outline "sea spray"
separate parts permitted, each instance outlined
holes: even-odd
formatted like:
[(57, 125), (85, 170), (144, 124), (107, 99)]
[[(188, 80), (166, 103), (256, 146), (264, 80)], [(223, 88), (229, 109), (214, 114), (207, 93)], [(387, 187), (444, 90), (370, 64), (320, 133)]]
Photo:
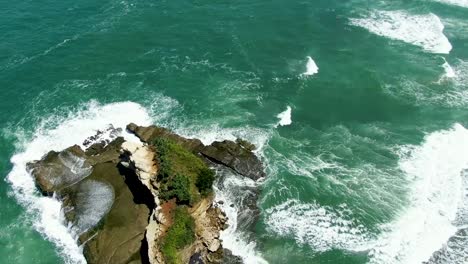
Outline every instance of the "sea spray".
[(446, 60), (444, 57), (444, 62), (442, 66), (443, 67), (445, 72), (443, 77), (448, 78), (455, 78), (456, 76), (456, 74), (454, 70), (451, 66)]

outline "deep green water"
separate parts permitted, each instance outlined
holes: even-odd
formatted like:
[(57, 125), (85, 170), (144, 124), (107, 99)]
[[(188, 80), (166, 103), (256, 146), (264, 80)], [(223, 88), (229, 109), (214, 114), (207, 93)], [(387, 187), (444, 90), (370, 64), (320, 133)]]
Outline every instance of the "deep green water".
[[(163, 124), (184, 135), (200, 137), (205, 141), (242, 136), (257, 144), (267, 167), (268, 178), (259, 184), (262, 190), (259, 203), (263, 213), (251, 234), (239, 224), (225, 236), (226, 244), (250, 263), (422, 263), (438, 252), (429, 263), (468, 263), (468, 238), (464, 229), (468, 222), (466, 196), (468, 186), (462, 171), (468, 167), (468, 120), (468, 4), (466, 0), (448, 1), (459, 5), (430, 1), (363, 1), (357, 0), (251, 1), (169, 1), (145, 0), (3, 1), (0, 10), (0, 224), (0, 263), (75, 263), (80, 257), (73, 253), (73, 240), (67, 240), (66, 228), (55, 226), (57, 205), (35, 193), (30, 177), (24, 170), (24, 162), (38, 158), (50, 148), (58, 149), (80, 142), (94, 131), (111, 123), (116, 126), (131, 122)], [(277, 115), (290, 106), (292, 124), (279, 127)], [(317, 74), (305, 77), (307, 56), (311, 56), (320, 69)], [(451, 65), (454, 77), (443, 67), (444, 59)], [(228, 198), (233, 193), (227, 188), (218, 194)], [(254, 184), (232, 178), (233, 185)], [(458, 231), (458, 239), (449, 239)]]

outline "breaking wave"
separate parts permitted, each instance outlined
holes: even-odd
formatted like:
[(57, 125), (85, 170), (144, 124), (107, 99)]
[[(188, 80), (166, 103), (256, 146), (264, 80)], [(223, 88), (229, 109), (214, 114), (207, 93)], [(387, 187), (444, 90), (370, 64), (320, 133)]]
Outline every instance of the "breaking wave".
[(458, 228), (455, 223), (459, 209), (465, 206), (463, 199), (465, 195), (462, 173), (464, 169), (468, 168), (468, 130), (457, 123), (452, 129), (432, 133), (426, 137), (423, 144), (415, 147), (411, 146), (403, 150), (399, 166), (411, 182), (410, 205), (391, 223), (382, 227), (385, 232), (380, 237), (375, 248), (371, 251), (372, 263), (419, 263), (429, 260), (433, 253), (442, 248), (447, 241), (457, 232)]
[(435, 1), (447, 4), (452, 5), (463, 7), (464, 7), (468, 8), (468, 0), (435, 0)]
[(301, 75), (306, 76), (311, 76), (318, 73), (319, 68), (318, 67), (314, 60), (309, 56), (307, 56), (307, 58), (306, 71)]
[(287, 106), (287, 109), (283, 112), (277, 115), (277, 119), (278, 117), (280, 119), (277, 125), (282, 126), (286, 126), (292, 124), (291, 116), (292, 114), (292, 110), (290, 106)]
[(414, 15), (401, 10), (397, 11), (373, 11), (368, 18), (356, 18), (350, 19), (351, 25), (358, 26), (366, 29), (375, 34), (393, 39), (398, 40), (421, 47), (425, 50), (432, 53), (437, 53), (448, 54), (453, 47), (443, 32), (444, 26), (440, 20), (439, 17), (431, 13), (423, 15)]

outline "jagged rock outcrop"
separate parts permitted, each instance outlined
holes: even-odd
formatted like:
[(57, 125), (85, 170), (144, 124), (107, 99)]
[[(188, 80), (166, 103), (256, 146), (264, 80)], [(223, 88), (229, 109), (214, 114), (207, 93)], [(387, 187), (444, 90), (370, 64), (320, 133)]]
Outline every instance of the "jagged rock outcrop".
[(185, 148), (196, 154), (200, 153), (211, 161), (228, 167), (240, 174), (255, 180), (265, 177), (265, 174), (262, 162), (259, 159), (252, 151), (256, 149), (254, 145), (245, 140), (239, 139), (235, 141), (226, 140), (221, 142), (216, 141), (206, 147), (200, 140), (196, 139), (185, 138), (174, 133), (167, 129), (161, 127), (155, 126), (144, 127), (136, 125), (132, 123), (127, 126), (127, 130), (132, 133), (133, 133), (144, 142), (150, 142), (159, 137), (168, 138), (176, 142)]
[(263, 166), (261, 162), (258, 158), (252, 151), (255, 147), (251, 144), (242, 140), (235, 142), (228, 140), (220, 142), (215, 140), (210, 146), (205, 146), (201, 151), (202, 154), (209, 159), (217, 163), (227, 166), (240, 174), (255, 180), (265, 177), (265, 174)]
[(146, 228), (145, 238), (148, 246), (148, 259), (151, 264), (164, 263), (164, 259), (157, 245), (156, 241), (167, 227), (166, 220), (161, 212), (160, 202), (158, 196), (158, 184), (156, 180), (156, 176), (158, 171), (156, 162), (155, 151), (149, 146), (140, 142), (124, 142), (122, 145), (122, 159), (121, 164), (126, 167), (135, 171), (136, 174), (141, 182), (152, 194), (154, 201), (154, 208), (149, 219), (149, 223)]

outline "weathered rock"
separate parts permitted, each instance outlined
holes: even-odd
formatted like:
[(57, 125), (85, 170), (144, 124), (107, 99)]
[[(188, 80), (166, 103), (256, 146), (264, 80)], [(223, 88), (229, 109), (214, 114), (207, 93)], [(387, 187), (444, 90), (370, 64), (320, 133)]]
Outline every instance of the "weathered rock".
[(196, 139), (191, 139), (182, 137), (174, 133), (167, 129), (161, 127), (153, 126), (146, 127), (138, 126), (132, 123), (127, 126), (128, 131), (134, 134), (144, 142), (150, 143), (159, 137), (163, 138), (167, 138), (172, 140), (178, 144), (182, 146), (188, 150), (194, 153), (198, 153), (204, 146), (200, 140)]
[(221, 243), (219, 239), (213, 239), (208, 246), (208, 250), (211, 252), (215, 252), (221, 247)]
[(126, 167), (133, 170), (142, 184), (144, 185), (151, 194), (154, 201), (153, 210), (149, 219), (149, 223), (146, 228), (145, 237), (148, 249), (147, 248), (148, 260), (152, 264), (164, 263), (163, 257), (157, 245), (157, 240), (167, 227), (166, 220), (164, 216), (161, 212), (160, 202), (158, 196), (158, 191), (159, 185), (156, 181), (156, 178), (158, 170), (156, 162), (155, 150), (151, 147), (143, 143), (127, 142), (122, 143), (122, 159), (121, 164)]
[[(146, 252), (142, 252), (142, 246), (150, 212), (150, 208), (143, 202), (137, 203), (134, 201), (142, 201), (141, 197), (146, 195), (144, 193), (145, 189), (140, 186), (134, 181), (129, 185), (129, 181), (122, 177), (115, 163), (106, 162), (97, 164), (89, 178), (106, 182), (112, 186), (114, 193), (114, 198), (113, 203), (109, 211), (95, 228), (92, 229), (80, 236), (81, 243), (84, 243), (84, 253), (88, 264), (97, 264), (108, 263), (125, 264), (133, 261), (136, 263), (143, 263), (147, 262), (147, 256)], [(133, 175), (125, 175), (125, 177), (137, 177)], [(101, 196), (96, 198), (103, 199)]]
[(206, 157), (214, 162), (224, 165), (232, 169), (238, 173), (242, 175), (250, 178), (254, 180), (257, 180), (265, 176), (264, 168), (261, 162), (256, 155), (252, 152), (251, 148), (244, 148), (245, 143), (240, 144), (229, 140), (226, 140), (221, 142), (217, 141), (214, 142), (210, 145), (203, 148), (200, 153)]
[(79, 236), (79, 241), (83, 246), (83, 250), (88, 264), (115, 263), (147, 263), (147, 253), (141, 251), (149, 215), (151, 209), (145, 201), (147, 196), (144, 191), (149, 192), (139, 181), (132, 180), (136, 175), (129, 173), (122, 173), (118, 166), (122, 138), (118, 138), (103, 147), (95, 148), (85, 152), (77, 145), (58, 152), (51, 151), (40, 160), (29, 164), (28, 166), (39, 187), (45, 195), (57, 194), (58, 198), (62, 200), (66, 219), (72, 224), (75, 231)]
[(111, 125), (107, 125), (109, 126), (103, 130), (99, 130), (93, 135), (85, 139), (82, 144), (85, 148), (89, 148), (91, 145), (96, 144), (102, 144), (100, 143), (106, 144), (114, 140), (121, 131), (121, 128), (115, 128)]
[(234, 255), (233, 255), (231, 251), (227, 249), (224, 249), (223, 263), (226, 264), (242, 264), (244, 263), (241, 257)]
[(81, 180), (89, 175), (92, 169), (91, 164), (88, 160), (83, 150), (79, 146), (75, 145), (60, 152), (52, 151), (45, 155), (41, 160), (32, 162), (26, 165), (33, 176), (38, 187), (44, 195), (51, 195), (56, 191), (60, 190)]
[(235, 142), (237, 143), (249, 151), (253, 151), (256, 150), (256, 146), (253, 144), (243, 139), (237, 138)]

